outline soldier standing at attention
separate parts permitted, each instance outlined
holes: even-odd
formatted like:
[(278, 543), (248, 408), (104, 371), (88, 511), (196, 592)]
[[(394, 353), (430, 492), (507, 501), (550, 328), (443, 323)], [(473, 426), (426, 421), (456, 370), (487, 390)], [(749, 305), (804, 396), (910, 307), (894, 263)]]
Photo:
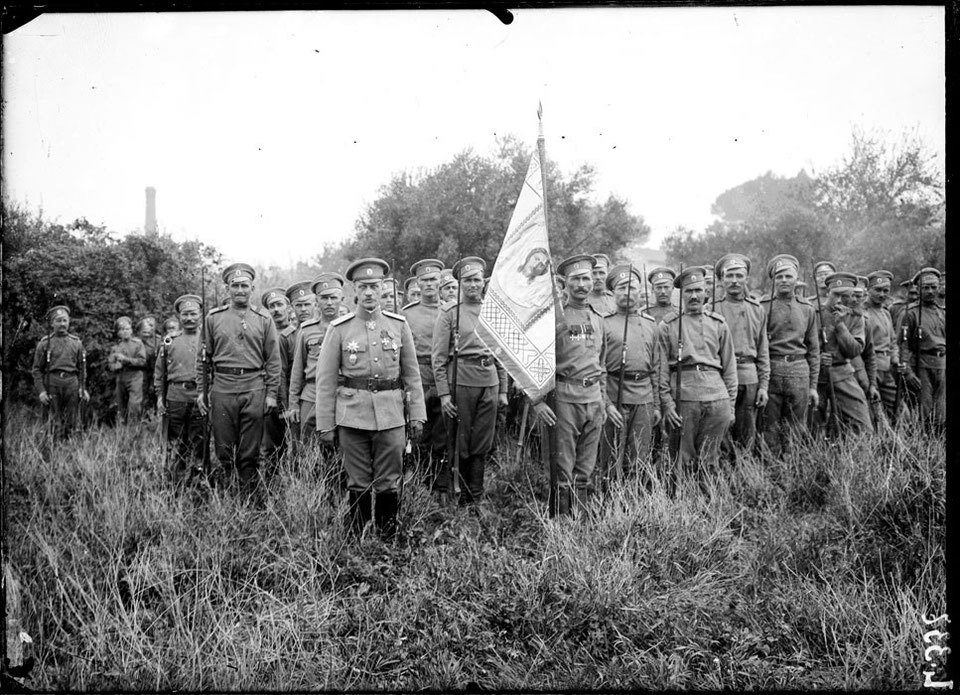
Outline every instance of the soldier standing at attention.
[(441, 273), (440, 283), (439, 287), (440, 291), (440, 300), (441, 304), (456, 300), (459, 293), (459, 284), (450, 269), (444, 269)]
[(550, 437), (542, 438), (551, 441), (549, 454), (557, 485), (550, 489), (549, 516), (570, 515), (573, 507), (582, 508), (586, 503), (591, 491), (606, 407), (606, 358), (603, 319), (587, 302), (593, 283), (592, 273), (597, 259), (588, 255), (574, 255), (562, 261), (557, 268), (558, 274), (563, 275), (567, 298), (562, 316), (557, 315), (556, 338), (556, 387), (551, 393), (552, 407), (544, 400), (530, 401), (538, 418), (546, 427), (555, 428)]
[[(846, 272), (838, 272), (829, 274), (825, 281), (830, 294), (820, 313), (820, 324), (826, 331), (826, 349), (821, 355), (821, 368), (818, 385), (819, 393), (819, 406), (814, 426), (818, 428), (827, 425), (827, 405), (836, 409), (840, 423), (856, 433), (867, 431), (871, 426), (866, 396), (856, 378), (854, 366), (850, 362), (851, 358), (862, 353), (865, 340), (864, 318), (849, 308), (857, 282), (856, 276)], [(837, 403), (830, 403), (831, 380)]]
[(879, 403), (880, 395), (877, 384), (876, 356), (873, 341), (873, 329), (870, 316), (863, 308), (868, 279), (864, 276), (857, 276), (857, 285), (845, 300), (845, 304), (857, 315), (861, 316), (864, 321), (864, 347), (860, 355), (850, 359), (854, 369), (856, 378), (868, 400), (868, 410), (875, 428), (878, 426), (874, 405)]
[(917, 301), (918, 296), (916, 288), (911, 278), (900, 283), (901, 292), (901, 296), (889, 304), (888, 307), (896, 330), (899, 326), (902, 318), (902, 311), (910, 304)]
[(192, 294), (185, 294), (176, 299), (174, 307), (178, 314), (182, 332), (171, 338), (166, 338), (161, 346), (153, 375), (154, 388), (157, 393), (157, 411), (167, 417), (166, 435), (172, 458), (169, 472), (173, 484), (179, 484), (198, 471), (203, 454), (203, 418), (197, 405), (198, 388), (196, 359), (199, 346), (199, 326), (201, 318), (201, 298)]
[[(830, 295), (829, 291), (826, 284), (826, 278), (831, 274), (836, 272), (836, 268), (835, 264), (829, 261), (820, 261), (814, 265), (814, 278), (816, 290), (820, 297), (821, 304), (826, 302)], [(807, 297), (808, 301), (816, 307), (817, 294), (814, 294)]]
[(69, 309), (63, 305), (57, 305), (48, 310), (46, 316), (51, 328), (50, 333), (39, 341), (34, 356), (32, 372), (35, 387), (38, 393), (44, 419), (52, 429), (53, 439), (63, 439), (71, 434), (78, 421), (80, 401), (89, 402), (89, 394), (85, 388), (86, 354), (79, 336), (69, 333), (70, 317)]
[(316, 423), (316, 370), (322, 344), (327, 331), (332, 322), (338, 318), (343, 296), (344, 277), (338, 272), (327, 272), (319, 275), (310, 289), (318, 299), (320, 317), (304, 322), (301, 326), (297, 337), (290, 377), (289, 420), (299, 424), (301, 443), (319, 440)]
[(676, 313), (678, 309), (672, 302), (673, 284), (676, 277), (675, 271), (666, 267), (657, 267), (648, 272), (648, 279), (651, 285), (654, 298), (654, 304), (646, 308), (646, 312), (658, 323), (662, 321), (665, 316), (672, 313)]
[(615, 312), (617, 308), (613, 298), (613, 293), (608, 289), (606, 284), (610, 263), (609, 257), (602, 253), (592, 255), (597, 263), (592, 273), (593, 286), (587, 300), (590, 305), (602, 316)]
[(272, 411), (265, 413), (260, 455), (262, 461), (268, 464), (271, 474), (288, 445), (287, 424), (284, 416), (288, 395), (290, 364), (289, 344), (297, 330), (291, 323), (289, 317), (290, 303), (282, 287), (275, 287), (266, 290), (261, 296), (261, 305), (269, 314), (277, 331), (280, 346), (281, 378), (278, 390), (278, 407)]
[[(198, 377), (206, 370), (206, 383), (211, 384), (209, 410), (216, 454), (226, 476), (235, 474), (242, 489), (250, 492), (257, 484), (259, 452), (265, 415), (277, 409), (281, 370), (281, 361), (278, 337), (274, 322), (267, 314), (250, 303), (255, 275), (253, 268), (246, 263), (235, 263), (222, 272), (230, 303), (207, 313), (204, 329), (206, 364), (201, 361), (203, 350), (198, 350)], [(207, 415), (208, 407), (200, 393), (197, 400), (201, 413)]]
[[(419, 439), (426, 416), (416, 354), (409, 326), (401, 315), (382, 311), (379, 306), (383, 278), (389, 274), (389, 265), (381, 259), (365, 258), (353, 262), (346, 271), (347, 280), (353, 282), (358, 299), (358, 310), (334, 320), (327, 330), (318, 359), (316, 413), (317, 427), (324, 442), (333, 443), (335, 430), (338, 435), (347, 477), (350, 506), (350, 527), (359, 533), (373, 515), (375, 527), (389, 539), (395, 534), (405, 437), (404, 390), (409, 396), (409, 422), (411, 439)], [(371, 491), (375, 493), (371, 515)]]
[(446, 430), (432, 365), (432, 358), (434, 331), (440, 310), (439, 287), (441, 272), (444, 268), (443, 262), (436, 259), (420, 259), (411, 266), (410, 272), (420, 291), (420, 298), (405, 305), (403, 311), (413, 337), (420, 373), (426, 412), (426, 419), (422, 437), (417, 446), (417, 453), (421, 469), (427, 477), (432, 491), (436, 496), (451, 490), (450, 469), (442, 464), (446, 445)]
[[(462, 289), (462, 299), (441, 305), (435, 324), (432, 349), (432, 365), (436, 389), (447, 424), (448, 435), (452, 443), (455, 433), (459, 444), (459, 460), (455, 463), (462, 482), (459, 504), (464, 505), (479, 502), (482, 497), (486, 460), (493, 446), (497, 420), (497, 407), (507, 407), (507, 383), (505, 371), (476, 333), (482, 298), (483, 276), (487, 264), (479, 257), (466, 257), (457, 262), (452, 270)], [(455, 375), (448, 370), (454, 354), (458, 311), (459, 315), (459, 348)], [(456, 401), (451, 394), (451, 384), (455, 379)], [(456, 449), (451, 442), (450, 451)]]
[[(613, 291), (617, 312), (604, 317), (604, 338), (607, 379), (607, 418), (600, 447), (601, 481), (623, 474), (633, 478), (638, 467), (646, 468), (650, 463), (654, 432), (661, 420), (659, 380), (660, 376), (659, 347), (656, 320), (640, 311), (643, 279), (638, 269), (628, 265), (618, 265), (613, 268), (607, 278), (607, 286)], [(613, 469), (618, 459), (622, 462), (620, 470)], [(626, 352), (623, 346), (626, 321)], [(616, 409), (619, 392), (620, 410)]]
[(404, 282), (404, 289), (407, 303), (410, 304), (420, 300), (422, 291), (416, 276), (411, 276)]
[(747, 282), (751, 266), (750, 259), (741, 254), (734, 253), (723, 256), (712, 271), (723, 284), (723, 296), (718, 298), (712, 310), (724, 317), (733, 340), (736, 359), (738, 388), (735, 405), (735, 421), (725, 441), (729, 449), (732, 443), (751, 452), (756, 441), (756, 410), (765, 408), (768, 401), (770, 370), (767, 328), (763, 306), (747, 294)]
[(939, 433), (945, 425), (945, 347), (945, 309), (938, 303), (940, 271), (931, 267), (924, 267), (913, 277), (913, 284), (920, 289), (920, 301), (907, 306), (902, 315), (900, 366), (906, 382), (919, 396), (920, 413), (924, 424)]
[[(734, 423), (738, 383), (733, 339), (723, 317), (704, 308), (706, 284), (703, 267), (693, 266), (681, 271), (673, 283), (683, 294), (682, 338), (683, 350), (679, 354), (680, 314), (669, 315), (660, 323), (661, 371), (660, 384), (663, 415), (670, 432), (670, 455), (678, 458), (681, 467), (689, 469), (696, 463), (701, 469), (716, 463), (721, 442), (728, 428)], [(677, 382), (676, 369), (680, 370), (680, 395), (670, 389)]]
[(139, 338), (133, 336), (132, 322), (129, 317), (121, 316), (116, 321), (118, 340), (114, 345), (108, 358), (108, 366), (116, 375), (115, 392), (118, 409), (118, 420), (125, 424), (132, 418), (135, 423), (140, 419), (143, 394), (146, 390), (143, 383), (144, 377), (143, 369), (147, 361), (145, 346)]
[(891, 419), (895, 416), (897, 371), (899, 367), (899, 358), (898, 341), (892, 317), (885, 305), (891, 287), (893, 276), (888, 270), (877, 270), (867, 275), (867, 301), (864, 311), (870, 327), (876, 362), (876, 384), (887, 418)]
[(768, 401), (764, 414), (765, 425), (764, 440), (774, 457), (780, 457), (783, 452), (789, 451), (795, 431), (806, 426), (808, 407), (816, 408), (820, 402), (817, 386), (820, 370), (820, 349), (815, 307), (794, 291), (799, 273), (799, 262), (792, 255), (780, 254), (770, 260), (766, 272), (773, 281), (772, 296), (761, 301), (764, 308), (771, 374)]
[[(161, 339), (156, 332), (156, 320), (151, 316), (145, 316), (138, 322), (138, 337), (142, 341), (145, 352), (145, 362), (137, 368), (141, 373), (141, 402), (144, 411), (152, 412), (155, 405), (155, 394), (153, 386), (153, 381), (150, 377), (153, 373), (157, 354)], [(147, 377), (142, 377), (145, 372)]]

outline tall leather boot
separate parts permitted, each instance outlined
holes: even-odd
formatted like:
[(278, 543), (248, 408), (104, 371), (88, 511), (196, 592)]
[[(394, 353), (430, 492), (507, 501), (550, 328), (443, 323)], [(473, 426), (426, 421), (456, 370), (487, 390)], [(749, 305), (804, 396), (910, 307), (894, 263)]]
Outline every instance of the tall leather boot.
[(471, 457), (468, 468), (469, 476), (467, 482), (473, 502), (478, 504), (483, 497), (485, 469), (487, 458), (485, 455)]
[(364, 528), (371, 519), (371, 493), (367, 491), (349, 490), (348, 530), (359, 537), (362, 533)]
[(461, 456), (459, 461), (458, 470), (460, 489), (458, 501), (458, 505), (462, 507), (470, 504), (474, 502), (471, 481), (471, 465), (472, 457)]
[(396, 537), (399, 498), (398, 492), (394, 490), (377, 492), (374, 501), (374, 522), (378, 531), (385, 540), (391, 541)]
[(571, 503), (572, 491), (570, 487), (562, 486), (557, 489), (557, 515), (562, 516), (571, 516)]
[(586, 514), (588, 501), (590, 496), (591, 490), (587, 485), (579, 485), (573, 490), (567, 490), (572, 493), (575, 492), (575, 503), (571, 506), (575, 507), (577, 516)]

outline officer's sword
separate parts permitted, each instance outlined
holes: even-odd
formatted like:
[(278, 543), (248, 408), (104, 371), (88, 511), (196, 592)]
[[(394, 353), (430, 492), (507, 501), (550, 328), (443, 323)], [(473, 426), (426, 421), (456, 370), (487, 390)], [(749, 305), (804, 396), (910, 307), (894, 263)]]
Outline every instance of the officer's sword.
[[(616, 405), (617, 412), (623, 417), (622, 406), (623, 386), (624, 374), (626, 367), (628, 331), (633, 271), (631, 263), (628, 272), (628, 282), (626, 306), (624, 308), (624, 321), (617, 392)], [(627, 423), (623, 422), (618, 438), (618, 449), (614, 471), (615, 475), (619, 476), (625, 455), (625, 451), (628, 439)], [(607, 476), (608, 480), (610, 476), (609, 470)]]

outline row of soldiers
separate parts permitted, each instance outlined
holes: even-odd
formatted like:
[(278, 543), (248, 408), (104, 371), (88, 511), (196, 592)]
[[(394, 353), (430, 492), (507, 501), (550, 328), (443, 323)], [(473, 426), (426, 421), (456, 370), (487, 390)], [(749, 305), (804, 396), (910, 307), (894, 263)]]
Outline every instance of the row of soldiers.
[[(711, 267), (653, 268), (644, 278), (634, 265), (611, 265), (604, 254), (570, 256), (555, 267), (563, 298), (556, 324), (556, 388), (529, 404), (543, 429), (540, 443), (551, 468), (550, 513), (568, 514), (587, 499), (597, 483), (648, 462), (663, 438), (671, 459), (692, 468), (716, 463), (721, 449), (752, 448), (762, 412), (763, 445), (776, 457), (802, 428), (862, 431), (877, 417), (897, 417), (897, 392), (911, 392), (926, 422), (943, 427), (945, 316), (939, 297), (941, 273), (926, 267), (912, 279), (920, 300), (906, 305), (895, 321), (887, 305), (893, 275), (881, 269), (861, 279), (824, 261), (814, 268), (819, 294), (807, 299), (797, 293), (799, 262), (783, 253), (765, 266), (773, 290), (759, 299), (749, 291), (751, 261), (741, 254), (728, 254)], [(248, 264), (236, 263), (223, 272), (228, 302), (202, 316), (201, 298), (185, 294), (174, 303), (183, 332), (163, 342), (154, 380), (178, 477), (187, 473), (204, 454), (202, 432), (208, 417), (218, 461), (248, 489), (257, 482), (260, 460), (276, 456), (287, 445), (340, 447), (355, 528), (371, 520), (388, 535), (395, 529), (404, 449), (411, 440), (438, 496), (468, 504), (482, 498), (484, 473), (493, 445), (498, 411), (507, 405), (508, 380), (501, 365), (476, 332), (487, 267), (483, 259), (468, 256), (449, 270), (436, 258), (416, 262), (404, 290), (420, 294), (396, 312), (400, 291), (383, 259), (360, 259), (345, 271), (261, 293), (262, 308), (253, 305), (255, 272)], [(72, 379), (85, 370), (69, 356), (83, 349), (78, 338), (68, 335), (69, 311), (57, 306), (51, 315), (54, 332), (38, 346), (35, 369), (42, 402), (62, 411), (86, 391)], [(344, 282), (354, 284), (356, 308), (350, 312), (343, 304)], [(712, 301), (711, 283), (722, 285), (723, 296)], [(646, 301), (649, 282), (655, 302)]]

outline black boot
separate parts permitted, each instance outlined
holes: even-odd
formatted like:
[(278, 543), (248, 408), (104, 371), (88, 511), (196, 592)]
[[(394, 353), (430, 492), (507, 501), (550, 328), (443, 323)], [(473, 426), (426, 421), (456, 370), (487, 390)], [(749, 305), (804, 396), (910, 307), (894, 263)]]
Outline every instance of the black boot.
[(485, 470), (487, 457), (482, 455), (471, 457), (468, 468), (469, 474), (467, 482), (472, 499), (475, 503), (479, 503), (483, 496)]
[(572, 490), (568, 487), (559, 487), (557, 490), (557, 515), (562, 516), (571, 516), (571, 504)]
[(460, 489), (460, 494), (458, 500), (458, 506), (465, 506), (474, 502), (471, 486), (471, 469), (470, 469), (472, 458), (461, 456), (459, 461), (458, 470)]
[(376, 494), (374, 506), (374, 517), (375, 525), (378, 531), (385, 540), (391, 541), (395, 538), (397, 530), (397, 522), (399, 498), (397, 491), (383, 491)]
[(348, 530), (358, 536), (362, 534), (364, 528), (371, 519), (371, 493), (366, 491), (349, 490)]
[(568, 493), (572, 493), (575, 492), (575, 504), (573, 504), (576, 510), (576, 514), (579, 516), (585, 514), (586, 512), (591, 490), (588, 486), (577, 486), (574, 491), (568, 489)]

